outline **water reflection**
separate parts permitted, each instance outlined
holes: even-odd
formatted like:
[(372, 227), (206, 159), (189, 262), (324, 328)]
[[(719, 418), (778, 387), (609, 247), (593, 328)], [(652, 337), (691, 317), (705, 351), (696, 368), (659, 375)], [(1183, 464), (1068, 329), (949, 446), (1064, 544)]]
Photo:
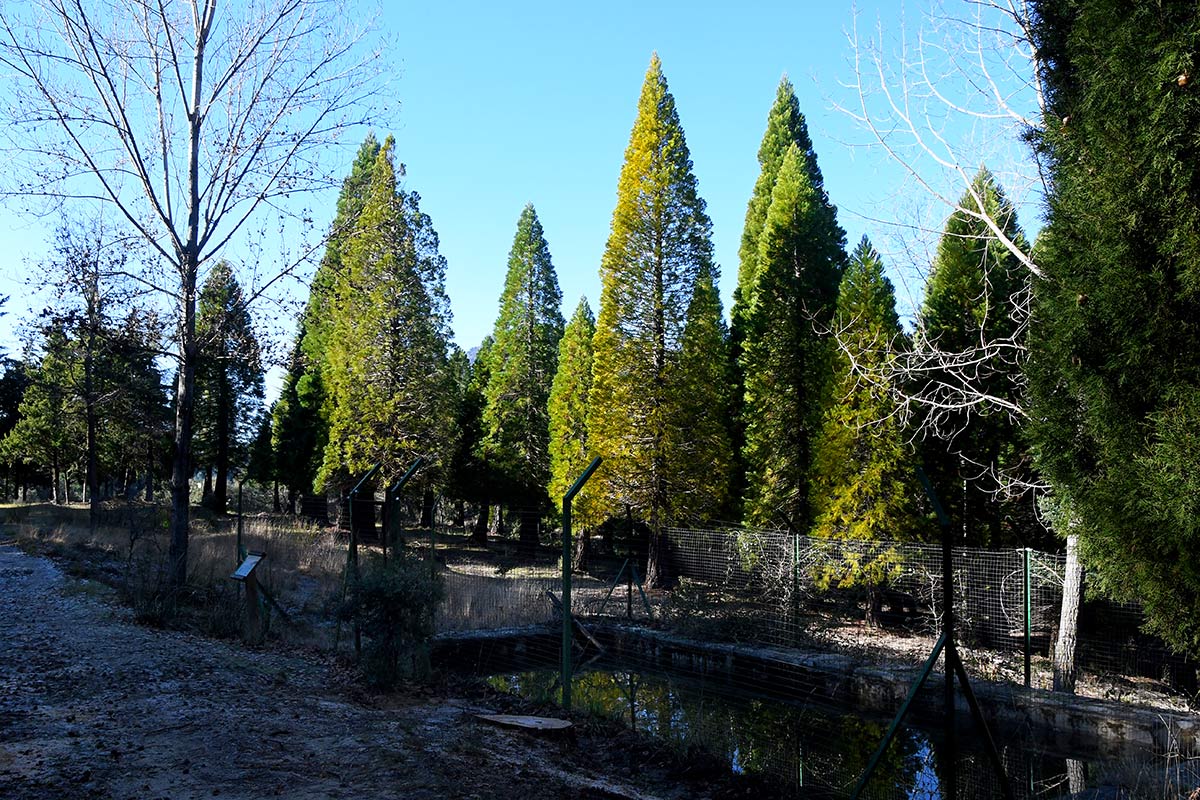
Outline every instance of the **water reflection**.
[[(624, 721), (629, 727), (672, 744), (681, 751), (701, 750), (723, 760), (732, 772), (766, 776), (797, 796), (808, 797), (848, 797), (890, 722), (813, 704), (789, 703), (715, 691), (713, 686), (691, 677), (596, 667), (575, 676), (572, 693), (577, 707)], [(1039, 753), (1024, 736), (1001, 734), (1002, 757), (1015, 795), (1021, 798), (1062, 798), (1081, 791), (1086, 783), (1108, 787), (1135, 787), (1135, 791), (1095, 795), (1109, 797), (1167, 797), (1183, 795), (1200, 783), (1194, 767), (1172, 777), (1162, 759), (1101, 765)], [(941, 757), (940, 731), (904, 728), (878, 768), (866, 796), (886, 798), (942, 798), (948, 766)], [(965, 726), (960, 734), (957, 780), (959, 797), (977, 798), (1002, 797), (1001, 789), (982, 752), (972, 752), (973, 730)], [(494, 688), (542, 702), (557, 702), (562, 694), (557, 672), (546, 670), (495, 675), (488, 680)]]

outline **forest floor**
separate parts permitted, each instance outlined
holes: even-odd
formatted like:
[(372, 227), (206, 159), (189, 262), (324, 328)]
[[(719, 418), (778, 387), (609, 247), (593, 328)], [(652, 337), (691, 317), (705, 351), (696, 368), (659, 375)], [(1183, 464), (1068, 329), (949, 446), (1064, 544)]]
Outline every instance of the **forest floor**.
[(16, 800), (65, 797), (130, 798), (383, 798), (691, 798), (772, 797), (769, 787), (721, 775), (714, 765), (683, 761), (605, 723), (578, 718), (571, 738), (547, 739), (491, 726), (475, 717), (478, 713), (522, 712), (518, 701), (471, 686), (412, 687), (387, 695), (367, 693), (350, 670), (333, 658), (294, 650), (248, 648), (234, 642), (139, 625), (106, 584), (65, 575), (52, 560), (20, 551), (0, 531), (0, 797)]

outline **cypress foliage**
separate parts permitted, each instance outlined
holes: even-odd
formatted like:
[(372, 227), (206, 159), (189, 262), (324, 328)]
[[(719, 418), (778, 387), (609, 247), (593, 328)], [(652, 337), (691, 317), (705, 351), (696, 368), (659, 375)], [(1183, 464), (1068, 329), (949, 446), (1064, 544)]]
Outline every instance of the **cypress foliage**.
[(811, 182), (805, 154), (794, 143), (788, 147), (779, 170), (759, 244), (752, 300), (747, 310), (741, 365), (745, 379), (745, 441), (743, 457), (747, 467), (747, 486), (744, 501), (746, 522), (755, 525), (783, 525), (795, 531), (806, 531), (811, 521), (809, 474), (812, 441), (820, 427), (830, 369), (830, 348), (827, 338), (845, 259), (843, 231), (838, 227), (823, 191)]
[(1037, 51), (1045, 57), (1048, 110), (1038, 144), (1050, 177), (1046, 228), (1039, 238), (1037, 255), (1047, 279), (1037, 282), (1030, 345), (1031, 416), (1037, 461), (1055, 487), (1063, 487), (1077, 516), (1080, 553), (1096, 586), (1115, 598), (1143, 603), (1149, 627), (1179, 651), (1200, 656), (1200, 487), (1200, 205), (1200, 74), (1197, 63), (1200, 19), (1195, 2), (1176, 0), (1145, 4), (1092, 0), (1073, 2), (1037, 1)]
[[(894, 287), (885, 276), (880, 255), (864, 236), (851, 256), (839, 290), (835, 319), (840, 345), (835, 355), (831, 397), (820, 435), (814, 444), (813, 471), (814, 524), (812, 536), (870, 542), (915, 539), (922, 531), (922, 520), (916, 501), (922, 491), (915, 478), (915, 456), (905, 439), (890, 385), (873, 381), (869, 376), (888, 373), (885, 368), (904, 339), (895, 307)], [(877, 588), (885, 582), (893, 559), (889, 552), (878, 552), (845, 561), (845, 565), (822, 577), (845, 586), (860, 583), (868, 586), (867, 620), (874, 624), (879, 605)], [(851, 355), (862, 370), (852, 370)]]
[[(916, 347), (953, 354), (977, 351), (982, 345), (1009, 341), (1011, 345), (971, 366), (971, 382), (981, 393), (1016, 403), (1021, 365), (1015, 354), (1025, 343), (1018, 340), (1022, 310), (1028, 291), (1028, 271), (975, 214), (960, 209), (947, 218), (919, 316)], [(1021, 467), (1025, 457), (1016, 420), (1005, 410), (983, 401), (939, 411), (933, 435), (922, 444), (922, 460), (954, 525), (964, 531), (971, 545), (1028, 544), (1035, 523), (1001, 498), (995, 475)], [(961, 208), (989, 215), (1018, 247), (1028, 247), (1013, 207), (990, 172), (982, 168), (960, 201)], [(939, 384), (955, 384), (955, 377), (935, 370), (923, 378), (927, 385), (918, 391), (926, 397), (939, 398)]]
[(290, 355), (280, 399), (272, 413), (272, 443), (279, 468), (279, 479), (288, 488), (289, 508), (293, 509), (296, 493), (312, 493), (324, 458), (332, 409), (327, 391), (329, 363), (327, 354), (333, 323), (334, 290), (343, 269), (343, 251), (362, 210), (366, 192), (381, 147), (373, 134), (369, 134), (358, 150), (349, 175), (343, 181), (325, 252), (311, 283), (309, 296)]
[(651, 585), (661, 583), (658, 534), (672, 515), (672, 497), (685, 489), (686, 474), (678, 444), (684, 439), (679, 403), (689, 384), (680, 363), (685, 325), (700, 274), (716, 274), (712, 264), (711, 225), (700, 196), (673, 98), (655, 54), (647, 71), (618, 186), (618, 199), (601, 265), (602, 294), (594, 346), (594, 377), (587, 428), (594, 453), (603, 456), (606, 464), (594, 479), (609, 512), (632, 511), (649, 522), (652, 532), (647, 578)]
[(385, 475), (399, 475), (416, 456), (425, 456), (428, 466), (422, 473), (437, 480), (450, 457), (455, 437), (453, 380), (447, 367), (450, 308), (444, 290), (445, 259), (438, 253), (438, 239), (429, 218), (420, 211), (418, 194), (398, 188), (393, 160), (394, 141), (389, 136), (378, 153), (359, 218), (342, 251), (342, 268), (334, 285), (331, 327), (327, 349), (330, 379), (328, 389), (333, 408), (329, 440), (318, 481), (339, 484), (379, 462)]
[(525, 553), (532, 555), (537, 543), (538, 521), (549, 505), (546, 490), (550, 477), (548, 401), (556, 369), (558, 348), (564, 325), (560, 309), (561, 295), (543, 230), (532, 205), (526, 205), (520, 216), (509, 257), (506, 278), (493, 335), (490, 376), (484, 391), (485, 398), (483, 451), (489, 464), (496, 470), (510, 502), (521, 509), (520, 539)]
[[(550, 463), (549, 495), (553, 503), (559, 501), (590, 462), (593, 456), (589, 443), (587, 419), (593, 376), (593, 339), (596, 328), (595, 318), (586, 298), (581, 298), (560, 342), (556, 370), (549, 397)], [(595, 487), (589, 481), (573, 502), (573, 516), (581, 532), (602, 522), (595, 513)]]

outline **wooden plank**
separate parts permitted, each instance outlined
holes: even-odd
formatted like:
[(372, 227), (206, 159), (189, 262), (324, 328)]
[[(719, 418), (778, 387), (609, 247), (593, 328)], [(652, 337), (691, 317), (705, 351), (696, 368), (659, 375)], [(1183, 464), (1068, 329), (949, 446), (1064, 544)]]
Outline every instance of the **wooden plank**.
[(479, 714), (475, 716), (481, 720), (503, 727), (543, 733), (559, 733), (572, 727), (573, 723), (565, 719), (518, 715), (492, 714)]

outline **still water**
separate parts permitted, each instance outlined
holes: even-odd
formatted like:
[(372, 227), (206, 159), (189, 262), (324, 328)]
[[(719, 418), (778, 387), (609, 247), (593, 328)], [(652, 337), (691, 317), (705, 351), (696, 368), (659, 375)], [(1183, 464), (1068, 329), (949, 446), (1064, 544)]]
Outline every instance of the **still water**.
[[(575, 675), (572, 691), (575, 707), (622, 720), (631, 728), (664, 741), (683, 751), (700, 750), (723, 761), (733, 773), (760, 774), (800, 797), (848, 797), (891, 721), (807, 702), (795, 704), (728, 691), (688, 676), (610, 668), (601, 664)], [(1200, 784), (1200, 772), (1194, 762), (1149, 755), (1114, 758), (1102, 762), (1081, 753), (1050, 753), (1019, 731), (994, 731), (1015, 797), (1024, 798), (1156, 798), (1185, 797)], [(947, 769), (940, 730), (911, 726), (903, 729), (879, 766), (865, 796), (894, 798), (942, 798)], [(956, 762), (959, 798), (1002, 797), (1000, 785), (982, 752), (974, 747), (978, 734), (964, 719)], [(487, 680), (494, 688), (539, 701), (557, 702), (562, 695), (557, 672), (552, 669), (494, 674)]]

